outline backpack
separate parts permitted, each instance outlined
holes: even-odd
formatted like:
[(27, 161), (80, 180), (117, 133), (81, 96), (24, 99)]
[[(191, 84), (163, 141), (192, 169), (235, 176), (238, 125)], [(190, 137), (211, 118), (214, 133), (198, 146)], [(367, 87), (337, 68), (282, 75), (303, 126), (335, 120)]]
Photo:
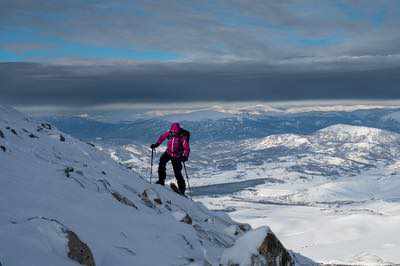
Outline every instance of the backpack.
[(187, 138), (188, 143), (190, 140), (190, 133), (189, 131), (182, 128), (181, 129), (181, 130), (179, 134), (181, 135), (179, 136), (186, 136)]

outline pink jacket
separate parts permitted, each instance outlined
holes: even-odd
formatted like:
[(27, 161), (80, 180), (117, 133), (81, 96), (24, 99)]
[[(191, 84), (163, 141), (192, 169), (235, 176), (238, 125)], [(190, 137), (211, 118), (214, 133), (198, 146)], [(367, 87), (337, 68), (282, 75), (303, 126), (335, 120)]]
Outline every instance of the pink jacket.
[(167, 145), (167, 152), (171, 157), (175, 158), (179, 158), (183, 156), (188, 157), (190, 152), (190, 149), (188, 135), (182, 133), (185, 131), (181, 128), (179, 123), (173, 123), (171, 126), (170, 130), (161, 135), (157, 141), (158, 146), (159, 145), (163, 143), (165, 139), (169, 138)]

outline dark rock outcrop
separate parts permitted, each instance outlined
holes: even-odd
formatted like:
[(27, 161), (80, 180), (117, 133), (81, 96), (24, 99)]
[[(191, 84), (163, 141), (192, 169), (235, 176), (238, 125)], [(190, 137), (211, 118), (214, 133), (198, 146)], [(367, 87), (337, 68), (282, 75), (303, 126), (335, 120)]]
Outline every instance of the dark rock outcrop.
[(240, 230), (242, 230), (244, 232), (250, 231), (252, 229), (250, 225), (248, 224), (243, 223), (238, 225)]
[(51, 130), (52, 128), (50, 124), (48, 123), (41, 123), (41, 126), (46, 129)]
[(223, 253), (220, 266), (237, 266), (241, 265), (258, 266), (295, 266), (295, 260), (294, 255), (287, 250), (286, 249), (275, 235), (267, 226), (252, 230), (251, 230), (239, 237), (232, 246), (228, 247)]
[(31, 138), (40, 138), (32, 133), (30, 133), (29, 136)]
[(272, 266), (291, 266), (295, 264), (292, 257), (283, 245), (279, 240), (274, 234), (271, 230), (266, 236), (264, 240), (258, 249), (259, 253), (267, 260), (267, 265)]
[(72, 167), (66, 167), (64, 170), (64, 172), (66, 176), (66, 177), (70, 177), (70, 173), (74, 172), (74, 168)]
[(87, 142), (88, 145), (92, 147), (96, 147), (93, 143)]
[(115, 191), (110, 194), (113, 196), (114, 200), (115, 199), (121, 203), (128, 206), (132, 207), (136, 209), (138, 209), (136, 205), (129, 199), (126, 197)]
[(187, 213), (182, 220), (179, 222), (185, 222), (183, 223), (190, 224), (191, 226), (192, 223), (192, 219)]
[(91, 251), (88, 245), (80, 240), (76, 233), (72, 231), (68, 230), (67, 232), (68, 246), (69, 251), (68, 252), (68, 257), (82, 265), (89, 266), (94, 266), (96, 265)]
[[(163, 202), (161, 198), (158, 194), (158, 193), (150, 189), (146, 189), (142, 192), (144, 193), (138, 194), (138, 195), (144, 203), (147, 206), (151, 208), (156, 208), (161, 206), (162, 204), (163, 206)], [(167, 203), (165, 206), (167, 208), (169, 207)]]
[(162, 204), (162, 202), (160, 198), (156, 198), (155, 197), (154, 202), (160, 205)]

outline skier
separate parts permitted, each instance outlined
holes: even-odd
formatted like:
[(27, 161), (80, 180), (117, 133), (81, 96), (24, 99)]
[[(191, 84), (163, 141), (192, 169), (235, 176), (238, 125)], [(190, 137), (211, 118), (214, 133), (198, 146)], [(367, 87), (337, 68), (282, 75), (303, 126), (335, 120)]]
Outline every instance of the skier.
[(166, 164), (171, 161), (173, 168), (175, 177), (177, 181), (178, 185), (178, 193), (184, 195), (186, 188), (185, 180), (182, 174), (182, 162), (187, 162), (190, 151), (189, 141), (190, 135), (189, 131), (182, 128), (179, 123), (172, 123), (170, 129), (160, 136), (156, 143), (150, 145), (151, 149), (155, 149), (165, 141), (168, 137), (167, 149), (161, 156), (159, 161), (158, 174), (159, 179), (156, 183), (164, 186), (166, 177)]

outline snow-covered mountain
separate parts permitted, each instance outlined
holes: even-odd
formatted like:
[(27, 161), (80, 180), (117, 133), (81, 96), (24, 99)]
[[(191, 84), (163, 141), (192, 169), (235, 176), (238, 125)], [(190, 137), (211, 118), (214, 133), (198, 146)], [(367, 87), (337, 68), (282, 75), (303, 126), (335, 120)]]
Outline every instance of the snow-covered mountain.
[[(400, 135), (396, 133), (376, 128), (337, 124), (320, 130), (310, 135), (300, 135), (290, 134), (269, 136), (263, 139), (259, 139), (244, 142), (242, 147), (249, 145), (251, 149), (257, 150), (260, 153), (268, 154), (275, 153), (274, 159), (277, 156), (283, 160), (290, 162), (294, 162), (294, 164), (285, 168), (305, 174), (323, 175), (333, 177), (340, 175), (346, 175), (358, 173), (363, 170), (381, 165), (389, 165), (395, 162), (400, 156)], [(271, 156), (267, 156), (264, 158), (271, 158)]]
[[(128, 169), (112, 160), (109, 155), (97, 149), (94, 145), (82, 142), (58, 130), (51, 125), (25, 116), (11, 108), (0, 106), (0, 255), (0, 265), (14, 266), (73, 265), (123, 266), (130, 265), (223, 265), (252, 265), (256, 262), (262, 263), (256, 265), (309, 265), (313, 263), (299, 255), (286, 250), (268, 227), (262, 227), (254, 231), (248, 225), (235, 222), (222, 212), (210, 211), (200, 203), (178, 195), (166, 188), (150, 184)], [(236, 250), (244, 252), (239, 255)]]
[[(194, 152), (188, 165), (194, 178), (193, 184), (206, 185), (255, 179), (277, 178), (284, 182), (295, 179), (307, 180), (322, 176), (329, 179), (333, 179), (343, 176), (351, 176), (379, 166), (392, 165), (400, 158), (400, 134), (380, 129), (367, 127), (338, 124), (320, 130), (308, 135), (286, 134), (271, 135), (263, 138), (256, 138), (239, 141), (224, 141), (196, 144), (192, 144)], [(143, 175), (147, 174), (149, 159), (148, 149), (145, 145), (133, 144), (104, 146), (107, 151), (113, 154), (114, 159), (129, 166)]]
[(264, 106), (255, 106), (246, 108), (225, 108), (217, 107), (209, 109), (203, 109), (195, 111), (180, 109), (169, 112), (159, 111), (154, 107), (154, 111), (148, 112), (146, 116), (129, 120), (130, 115), (125, 111), (114, 111), (116, 117), (120, 117), (121, 112), (127, 120), (103, 119), (111, 112), (98, 113), (91, 115), (86, 114), (82, 116), (60, 115), (44, 118), (65, 132), (83, 140), (91, 140), (97, 137), (107, 141), (113, 141), (124, 144), (128, 144), (132, 142), (152, 142), (155, 135), (160, 134), (173, 121), (181, 121), (185, 128), (193, 132), (192, 141), (197, 142), (233, 141), (244, 140), (252, 138), (262, 138), (270, 135), (291, 134), (296, 134), (300, 135), (311, 134), (319, 130), (333, 125), (342, 124), (378, 128), (400, 133), (400, 124), (394, 120), (399, 112), (400, 108), (380, 108), (372, 106), (350, 106), (343, 108), (334, 106), (330, 108), (292, 108), (285, 111)]

